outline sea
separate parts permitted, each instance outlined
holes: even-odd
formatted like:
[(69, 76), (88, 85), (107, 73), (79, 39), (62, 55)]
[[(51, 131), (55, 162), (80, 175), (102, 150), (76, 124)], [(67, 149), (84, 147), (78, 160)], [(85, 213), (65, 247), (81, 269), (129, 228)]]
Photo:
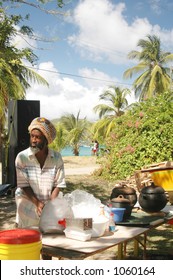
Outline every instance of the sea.
[[(80, 146), (79, 151), (79, 156), (91, 156), (92, 154), (91, 147), (89, 146)], [(65, 148), (60, 151), (62, 152), (60, 152), (63, 157), (68, 156), (74, 156), (73, 152), (71, 147), (68, 146), (66, 147)]]

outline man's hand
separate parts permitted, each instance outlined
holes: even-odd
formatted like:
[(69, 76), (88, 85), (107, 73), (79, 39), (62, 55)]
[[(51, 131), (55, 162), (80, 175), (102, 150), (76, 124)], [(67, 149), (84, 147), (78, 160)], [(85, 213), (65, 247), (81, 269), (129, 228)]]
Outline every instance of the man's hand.
[(38, 200), (37, 205), (37, 210), (38, 216), (41, 216), (42, 211), (45, 205), (44, 203)]
[(59, 188), (57, 187), (55, 187), (52, 191), (50, 198), (52, 200), (56, 198), (58, 196), (59, 192)]
[(31, 201), (36, 205), (37, 211), (38, 216), (40, 216), (44, 207), (45, 204), (41, 201), (39, 200), (38, 199), (31, 188), (32, 187), (26, 187), (24, 188), (23, 189), (23, 190), (27, 196), (30, 201)]

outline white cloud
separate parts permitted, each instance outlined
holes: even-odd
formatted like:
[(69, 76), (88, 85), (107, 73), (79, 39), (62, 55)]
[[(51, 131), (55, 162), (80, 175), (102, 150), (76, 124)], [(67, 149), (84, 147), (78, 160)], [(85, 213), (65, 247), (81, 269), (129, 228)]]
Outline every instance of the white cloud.
[(145, 19), (135, 19), (131, 25), (129, 25), (125, 18), (123, 14), (126, 8), (124, 3), (120, 3), (115, 5), (111, 4), (110, 1), (104, 0), (95, 0), (94, 2), (90, 0), (86, 0), (79, 3), (79, 4), (74, 11), (73, 16), (73, 23), (75, 23), (78, 28), (79, 32), (69, 37), (69, 41), (76, 45), (79, 49), (90, 55), (90, 58), (97, 60), (106, 58), (110, 61), (117, 64), (121, 63), (126, 62), (126, 56), (128, 52), (136, 47), (137, 41), (145, 34), (151, 32), (152, 27), (149, 22)]
[[(125, 4), (121, 2), (117, 4), (111, 4), (111, 2), (107, 0), (83, 0), (85, 1), (80, 1), (73, 13), (71, 21), (75, 24), (79, 33), (69, 36), (69, 43), (76, 47), (82, 56), (86, 56), (92, 60), (98, 61), (108, 59), (111, 63), (118, 64), (127, 63), (127, 55), (131, 50), (136, 49), (137, 43), (140, 39), (145, 37), (149, 34), (155, 34), (163, 38), (163, 42), (169, 41), (173, 46), (173, 37), (170, 38), (171, 31), (166, 32), (157, 25), (152, 26), (152, 25), (147, 18), (134, 18), (131, 24), (128, 23), (125, 16), (126, 8)], [(160, 1), (152, 1), (152, 7), (158, 7)]]
[(86, 83), (90, 88), (94, 88), (105, 87), (106, 84), (108, 86), (114, 84), (119, 81), (118, 80), (116, 77), (111, 77), (107, 74), (102, 72), (95, 68), (94, 69), (90, 69), (86, 67), (85, 68), (79, 69), (79, 74), (83, 77), (86, 77), (86, 79), (84, 78), (84, 79)]
[[(36, 84), (33, 84), (31, 88), (27, 92), (27, 100), (40, 100), (41, 115), (50, 119), (58, 118), (66, 114), (72, 114), (76, 115), (80, 110), (80, 117), (87, 117), (88, 120), (97, 120), (97, 115), (93, 111), (93, 107), (97, 105), (99, 101), (99, 95), (103, 92), (103, 87), (97, 87), (97, 89), (93, 87), (89, 88), (85, 87), (80, 84), (76, 82), (71, 78), (61, 78), (54, 66), (52, 62), (41, 63), (37, 71), (41, 75), (47, 80), (51, 87), (48, 88), (44, 86)], [(46, 69), (45, 70), (49, 69), (49, 72), (42, 70)]]
[[(67, 114), (73, 114), (76, 116), (80, 110), (80, 117), (84, 118), (85, 116), (89, 121), (94, 121), (98, 119), (98, 114), (94, 114), (93, 108), (100, 103), (99, 97), (107, 88), (110, 85), (111, 77), (102, 72), (95, 69), (91, 70), (86, 68), (80, 70), (80, 73), (84, 76), (88, 76), (93, 77), (93, 80), (86, 79), (88, 87), (83, 86), (71, 78), (66, 78), (62, 77), (58, 74), (58, 70), (54, 66), (52, 62), (47, 62), (39, 64), (39, 70), (35, 70), (47, 80), (50, 85), (49, 88), (45, 86), (34, 84), (32, 86), (27, 92), (27, 100), (40, 100), (41, 116), (46, 117), (49, 119), (55, 119)], [(133, 96), (129, 98), (129, 102), (134, 101)], [(98, 80), (94, 80), (94, 76), (98, 78)], [(107, 79), (108, 83), (102, 82)]]

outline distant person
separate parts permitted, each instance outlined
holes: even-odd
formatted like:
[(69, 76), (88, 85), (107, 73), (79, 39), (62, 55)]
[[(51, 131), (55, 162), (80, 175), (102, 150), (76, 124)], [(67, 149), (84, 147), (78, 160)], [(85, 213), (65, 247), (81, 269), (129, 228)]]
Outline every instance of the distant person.
[(93, 154), (94, 155), (98, 156), (99, 148), (99, 144), (97, 140), (95, 140), (93, 146), (92, 150)]
[(60, 153), (52, 150), (47, 146), (56, 138), (56, 130), (53, 124), (48, 120), (44, 118), (38, 117), (33, 120), (28, 128), (30, 135), (30, 147), (22, 151), (17, 155), (15, 163), (17, 176), (17, 189), (15, 195), (17, 208), (16, 217), (16, 222), (20, 228), (38, 226), (41, 213), (47, 201), (51, 200), (57, 197), (59, 193), (60, 188), (66, 187), (65, 180), (64, 168), (64, 164)]

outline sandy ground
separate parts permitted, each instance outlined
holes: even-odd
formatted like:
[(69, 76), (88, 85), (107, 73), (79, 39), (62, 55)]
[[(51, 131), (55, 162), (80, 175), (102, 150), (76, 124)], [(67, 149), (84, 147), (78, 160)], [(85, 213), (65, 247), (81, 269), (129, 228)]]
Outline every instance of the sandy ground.
[(97, 157), (93, 156), (73, 156), (69, 157), (63, 157), (65, 170), (65, 174), (68, 175), (89, 175), (93, 173), (93, 171), (99, 168), (99, 164), (96, 163), (97, 159)]

